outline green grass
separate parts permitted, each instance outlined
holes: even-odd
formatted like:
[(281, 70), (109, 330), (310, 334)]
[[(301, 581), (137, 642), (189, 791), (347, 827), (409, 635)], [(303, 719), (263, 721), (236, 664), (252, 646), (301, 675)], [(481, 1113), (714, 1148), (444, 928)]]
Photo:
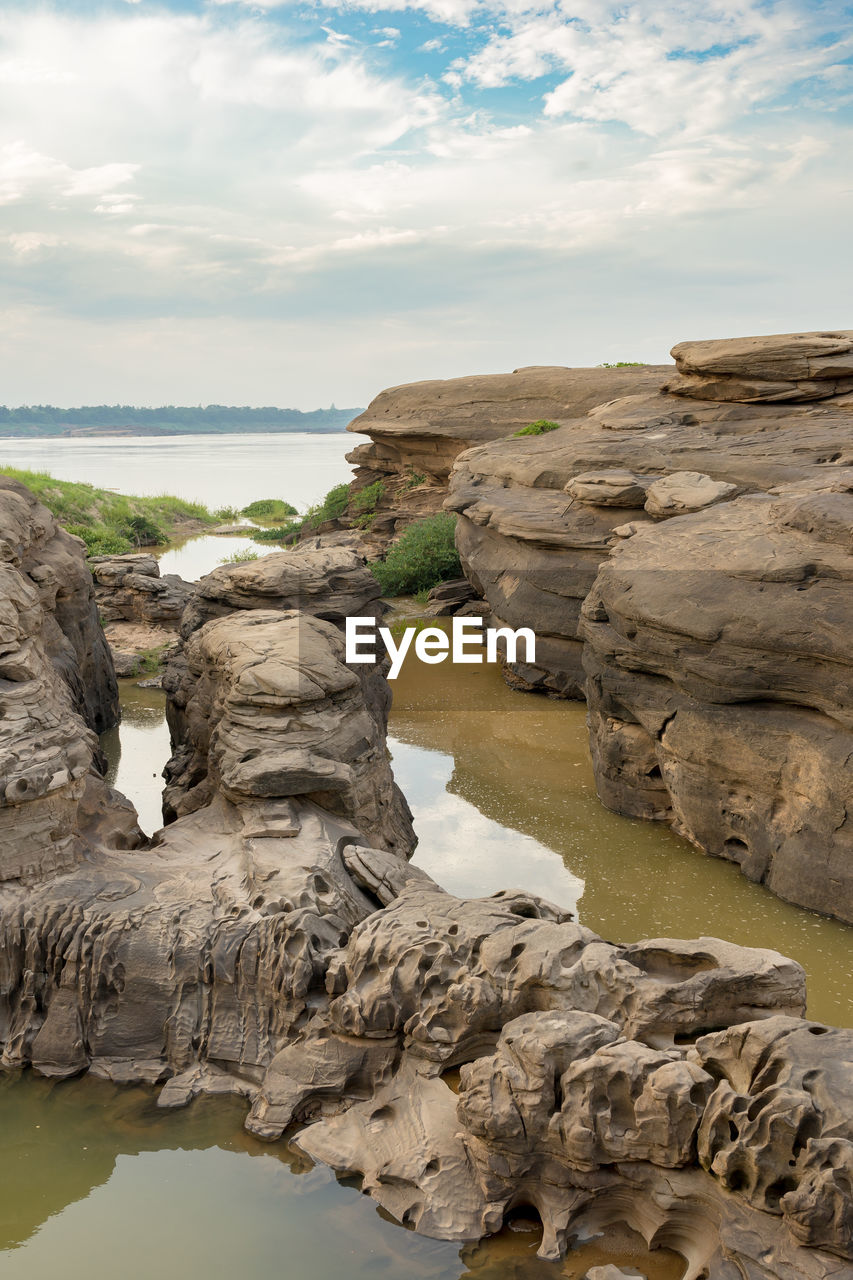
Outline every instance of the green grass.
[(248, 535), (255, 541), (261, 543), (284, 543), (292, 539), (301, 531), (302, 521), (296, 520), (282, 526), (273, 526), (261, 529), (251, 529), (247, 530)]
[(541, 419), (533, 422), (514, 433), (514, 437), (539, 436), (550, 432), (559, 429), (560, 424), (551, 420)]
[(251, 549), (244, 549), (232, 553), (219, 561), (219, 565), (234, 565), (254, 561), (259, 559), (259, 553)]
[(47, 473), (3, 467), (0, 463), (0, 473), (23, 483), (68, 531), (82, 538), (90, 554), (121, 554), (139, 547), (165, 543), (178, 527), (188, 523), (215, 524), (214, 515), (203, 505), (168, 495), (145, 497), (119, 494), (84, 483), (58, 480)]
[(298, 514), (296, 508), (284, 500), (272, 498), (257, 500), (242, 509), (239, 514), (248, 518), (260, 518), (279, 521)]
[(390, 548), (384, 561), (372, 562), (369, 567), (380, 584), (384, 596), (395, 596), (424, 592), (443, 581), (461, 576), (461, 566), (454, 540), (456, 517), (452, 513), (440, 512), (409, 526)]

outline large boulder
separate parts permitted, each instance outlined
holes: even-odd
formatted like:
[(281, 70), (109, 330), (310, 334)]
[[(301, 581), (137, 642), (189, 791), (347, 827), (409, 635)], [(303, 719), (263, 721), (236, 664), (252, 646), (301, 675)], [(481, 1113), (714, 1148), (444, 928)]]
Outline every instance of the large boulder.
[(177, 629), (192, 586), (177, 575), (161, 576), (158, 562), (154, 556), (146, 553), (131, 553), (122, 555), (90, 557), (89, 563), (95, 584), (95, 594), (101, 618), (107, 624), (120, 621), (146, 623)]
[(850, 644), (853, 573), (853, 471), (834, 470), (826, 476), (827, 489), (786, 487), (775, 495), (754, 495), (645, 529), (624, 541), (601, 569), (582, 611), (591, 743), (599, 795), (611, 809), (637, 817), (664, 818), (706, 852), (737, 862), (745, 874), (793, 902), (853, 922), (853, 833), (845, 816), (853, 810), (853, 665)]
[(667, 383), (667, 390), (679, 395), (706, 400), (753, 402), (818, 401), (847, 396), (853, 391), (853, 330), (812, 332), (681, 343), (672, 349), (679, 376)]

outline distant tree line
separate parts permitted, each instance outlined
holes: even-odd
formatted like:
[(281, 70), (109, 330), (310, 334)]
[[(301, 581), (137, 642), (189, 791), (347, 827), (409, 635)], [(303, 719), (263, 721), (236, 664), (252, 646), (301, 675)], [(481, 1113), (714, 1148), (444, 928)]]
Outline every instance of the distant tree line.
[(361, 410), (357, 408), (347, 409), (330, 408), (305, 411), (272, 407), (242, 407), (218, 405), (196, 406), (166, 406), (147, 408), (125, 405), (104, 405), (62, 408), (51, 405), (31, 405), (12, 408), (0, 405), (0, 435), (65, 435), (87, 430), (126, 430), (136, 434), (163, 434), (231, 432), (341, 431)]

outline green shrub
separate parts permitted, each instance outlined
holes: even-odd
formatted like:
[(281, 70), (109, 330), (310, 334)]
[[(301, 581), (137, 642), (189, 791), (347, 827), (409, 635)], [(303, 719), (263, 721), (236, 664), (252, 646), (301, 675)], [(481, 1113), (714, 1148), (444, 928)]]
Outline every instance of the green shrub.
[(88, 556), (111, 555), (120, 555), (134, 550), (134, 544), (123, 534), (103, 525), (90, 526), (82, 525), (68, 525), (66, 530), (85, 541)]
[(286, 501), (273, 498), (254, 501), (242, 509), (239, 514), (249, 518), (266, 518), (282, 520), (288, 517), (297, 515), (297, 509)]
[(535, 421), (514, 433), (514, 437), (538, 436), (559, 429), (560, 424), (550, 420), (541, 419)]
[(596, 367), (610, 369), (628, 367), (646, 367), (647, 362), (629, 361), (619, 361), (615, 362), (605, 362)]
[(330, 490), (322, 501), (308, 509), (301, 523), (300, 528), (316, 528), (327, 521), (340, 518), (345, 512), (349, 503), (349, 485), (343, 482)]
[(126, 535), (135, 546), (164, 544), (168, 541), (167, 536), (156, 522), (147, 515), (139, 514), (130, 517), (127, 522)]
[(353, 495), (351, 501), (354, 511), (359, 515), (374, 513), (378, 504), (385, 492), (383, 481), (378, 480)]
[(240, 510), (233, 506), (225, 505), (214, 510), (212, 514), (215, 520), (221, 523), (229, 522), (238, 520), (242, 514)]
[(461, 576), (461, 566), (454, 540), (456, 517), (452, 513), (441, 512), (410, 525), (388, 551), (385, 560), (371, 563), (369, 567), (378, 581), (384, 595), (395, 596), (426, 591), (440, 582)]
[(416, 472), (410, 465), (405, 478), (402, 487), (405, 490), (411, 489), (417, 487), (425, 482), (426, 478), (426, 474)]

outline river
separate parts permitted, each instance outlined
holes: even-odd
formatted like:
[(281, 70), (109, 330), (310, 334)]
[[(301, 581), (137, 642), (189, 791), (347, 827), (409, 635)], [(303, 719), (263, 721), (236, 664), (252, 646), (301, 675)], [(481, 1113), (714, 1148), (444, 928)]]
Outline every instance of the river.
[[(206, 1099), (177, 1114), (157, 1111), (150, 1090), (120, 1089), (87, 1079), (56, 1085), (27, 1076), (0, 1081), (0, 1249), (4, 1280), (39, 1280), (60, 1272), (67, 1278), (147, 1277), (153, 1272), (186, 1277), (309, 1280), (422, 1277), (426, 1280), (541, 1280), (580, 1276), (603, 1260), (638, 1268), (652, 1280), (677, 1280), (683, 1270), (675, 1255), (648, 1252), (628, 1230), (583, 1245), (559, 1265), (536, 1261), (537, 1228), (521, 1219), (490, 1240), (464, 1249), (423, 1239), (389, 1221), (354, 1185), (296, 1157), (284, 1143), (262, 1146), (242, 1131), (239, 1103)], [(663, 826), (630, 821), (607, 812), (595, 796), (582, 706), (512, 692), (494, 668), (408, 663), (395, 683), (389, 742), (396, 776), (412, 807), (420, 843), (415, 859), (455, 894), (478, 895), (517, 884), (578, 910), (581, 921), (611, 940), (714, 934), (745, 944), (772, 947), (800, 960), (809, 974), (809, 1010), (814, 1017), (850, 1026), (851, 928), (781, 902), (722, 862), (705, 857)], [(349, 475), (343, 454), (350, 436), (289, 437), (267, 436), (146, 440), (1, 442), (0, 461), (138, 493), (174, 492), (217, 506), (277, 495), (304, 507)], [(113, 780), (136, 803), (144, 830), (159, 827), (160, 772), (170, 749), (162, 693), (122, 681), (122, 728), (103, 737)], [(160, 564), (175, 571), (181, 554), (188, 578), (210, 570), (223, 555), (223, 540), (206, 536), (169, 551)]]

